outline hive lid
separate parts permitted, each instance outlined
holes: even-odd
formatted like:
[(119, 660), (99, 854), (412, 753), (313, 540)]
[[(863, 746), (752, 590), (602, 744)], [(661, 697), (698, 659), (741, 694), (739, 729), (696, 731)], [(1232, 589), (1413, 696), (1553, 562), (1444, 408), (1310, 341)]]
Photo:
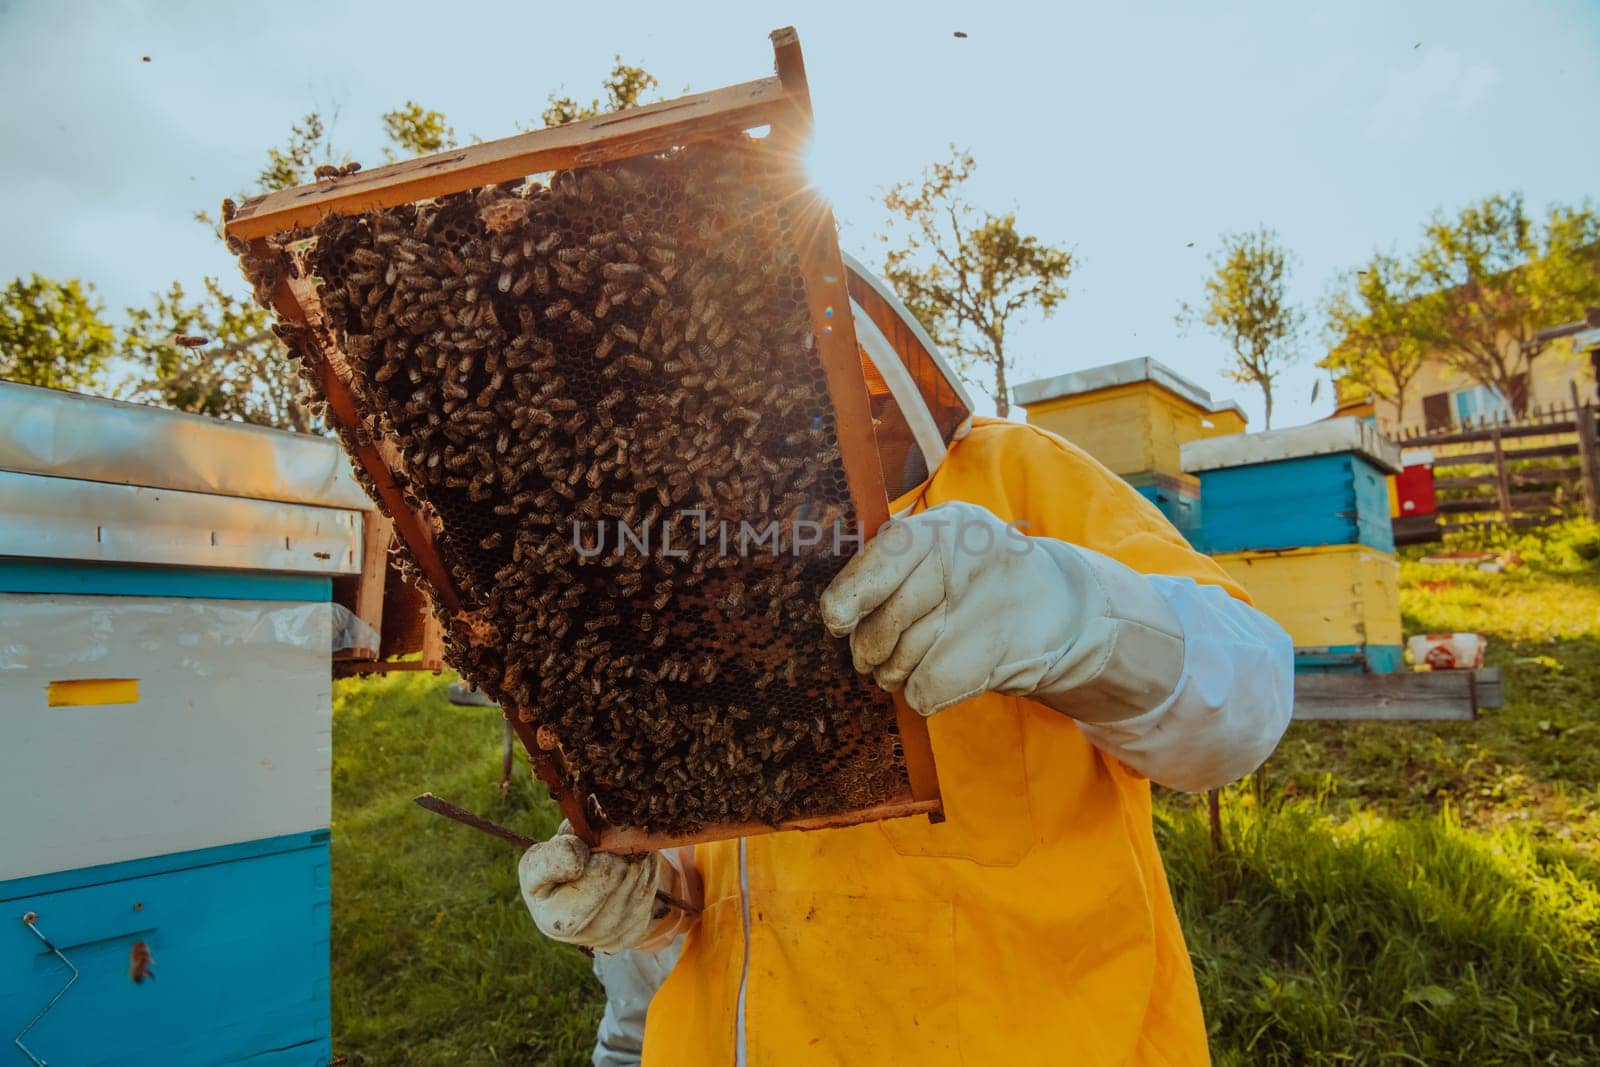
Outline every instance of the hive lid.
[(368, 510), (373, 506), (354, 480), (345, 454), (335, 440), (0, 380), (0, 471), (337, 508)]
[(1282, 461), (1318, 455), (1355, 454), (1369, 461), (1386, 473), (1398, 473), (1402, 468), (1399, 446), (1383, 437), (1372, 425), (1357, 417), (1340, 417), (1299, 427), (1189, 441), (1182, 444), (1180, 454), (1183, 471), (1193, 473)]
[(1140, 357), (1022, 383), (1014, 387), (1012, 393), (1014, 402), (1025, 406), (1050, 400), (1086, 394), (1124, 385), (1148, 381), (1161, 386), (1181, 398), (1209, 412), (1235, 411), (1243, 418), (1243, 411), (1234, 401), (1215, 401), (1208, 391), (1153, 358)]

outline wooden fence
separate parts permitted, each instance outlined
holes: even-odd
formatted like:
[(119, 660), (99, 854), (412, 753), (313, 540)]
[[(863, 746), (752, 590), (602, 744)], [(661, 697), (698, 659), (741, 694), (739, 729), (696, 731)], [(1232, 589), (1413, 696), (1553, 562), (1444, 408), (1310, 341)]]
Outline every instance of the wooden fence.
[(1402, 447), (1432, 449), (1439, 533), (1488, 524), (1525, 528), (1547, 524), (1579, 513), (1600, 520), (1600, 433), (1595, 404), (1578, 404), (1575, 390), (1570, 405), (1530, 410), (1522, 416), (1485, 419), (1439, 431), (1405, 431), (1398, 440)]

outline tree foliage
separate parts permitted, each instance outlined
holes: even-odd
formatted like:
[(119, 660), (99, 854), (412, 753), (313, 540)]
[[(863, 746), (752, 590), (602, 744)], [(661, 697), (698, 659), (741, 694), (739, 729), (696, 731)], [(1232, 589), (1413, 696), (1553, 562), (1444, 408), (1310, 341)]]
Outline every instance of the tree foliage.
[(310, 180), (314, 169), (319, 164), (336, 162), (330, 131), (331, 122), (324, 119), (320, 112), (312, 111), (292, 126), (284, 146), (268, 148), (267, 161), (258, 174), (257, 182), (258, 192), (269, 192), (298, 186)]
[(1019, 231), (1014, 213), (980, 212), (967, 201), (963, 188), (977, 167), (971, 153), (951, 147), (951, 160), (932, 164), (919, 182), (901, 182), (888, 191), (883, 202), (891, 214), (890, 229), (901, 229), (900, 240), (886, 253), (884, 275), (943, 351), (948, 352), (965, 375), (987, 368), (992, 375), (993, 389), (986, 386), (1001, 418), (1009, 414), (1007, 330), (1015, 315), (1034, 308), (1047, 318), (1066, 297), (1066, 283), (1075, 264), (1070, 253)]
[(548, 105), (541, 115), (542, 122), (548, 127), (562, 125), (608, 112), (619, 111), (638, 106), (645, 102), (643, 97), (659, 88), (659, 80), (641, 68), (623, 63), (619, 54), (614, 56), (614, 66), (610, 73), (602, 82), (606, 100), (593, 99), (587, 104), (582, 104), (570, 96), (554, 92), (548, 95)]
[(454, 128), (449, 125), (441, 112), (424, 108), (414, 101), (407, 100), (403, 107), (383, 113), (381, 120), (389, 145), (384, 148), (385, 159), (393, 160), (400, 154), (413, 156), (426, 155), (456, 147), (458, 143)]
[(1419, 304), (1415, 331), (1452, 369), (1493, 390), (1513, 406), (1525, 403), (1526, 393), (1515, 384), (1551, 342), (1539, 336), (1539, 330), (1581, 317), (1585, 305), (1600, 300), (1600, 219), (1588, 203), (1579, 207), (1553, 206), (1542, 223), (1531, 218), (1520, 194), (1501, 194), (1470, 204), (1454, 215), (1438, 212), (1426, 226), (1424, 243), (1416, 258), (1418, 274), (1431, 295)]
[(1264, 397), (1264, 428), (1271, 428), (1274, 384), (1284, 368), (1293, 361), (1303, 313), (1291, 303), (1288, 293), (1292, 255), (1281, 245), (1277, 234), (1264, 226), (1254, 231), (1223, 235), (1220, 249), (1209, 257), (1213, 272), (1205, 283), (1205, 301), (1198, 306), (1182, 305), (1177, 320), (1185, 328), (1198, 321), (1229, 345), (1234, 360), (1227, 373), (1234, 381), (1259, 387)]
[(91, 286), (74, 278), (61, 282), (34, 274), (29, 279), (15, 278), (0, 294), (0, 377), (33, 385), (61, 389), (94, 389), (100, 387), (108, 360), (115, 352), (115, 337)]
[(1377, 253), (1363, 267), (1340, 276), (1337, 289), (1324, 305), (1328, 333), (1335, 345), (1322, 364), (1340, 379), (1394, 402), (1398, 411), (1404, 413), (1407, 390), (1426, 362), (1428, 351), (1419, 327), (1426, 311), (1419, 293), (1420, 278), (1415, 268), (1392, 255)]
[[(154, 296), (149, 307), (127, 309), (129, 322), (120, 352), (140, 369), (134, 396), (181, 410), (305, 432), (319, 429), (306, 404), (299, 399), (301, 388), (285, 345), (270, 331), (271, 316), (248, 296), (235, 296), (217, 278), (207, 277), (202, 294), (192, 299), (179, 282)], [(350, 161), (333, 143), (330, 120), (314, 110), (292, 125), (284, 144), (267, 149), (267, 162), (258, 174), (256, 194), (294, 187), (312, 180), (316, 166)], [(456, 139), (443, 114), (409, 100), (402, 107), (385, 113), (381, 119), (386, 138), (385, 156), (426, 154), (455, 146)], [(176, 335), (204, 336), (210, 345), (192, 350), (173, 343)], [(212, 226), (216, 222), (202, 212), (200, 219)]]
[[(240, 298), (227, 292), (216, 278), (207, 277), (202, 294), (193, 299), (177, 281), (166, 292), (155, 294), (150, 307), (130, 308), (122, 345), (122, 355), (146, 370), (135, 395), (178, 410), (305, 432), (319, 428), (307, 407), (299, 398), (300, 388), (284, 345), (271, 331), (271, 316), (248, 296)], [(209, 347), (190, 349), (175, 343), (177, 335), (201, 336), (210, 340)]]
[[(247, 296), (237, 296), (217, 278), (207, 277), (201, 294), (193, 297), (177, 282), (143, 308), (128, 308), (129, 325), (119, 351), (141, 370), (136, 395), (177, 409), (301, 431), (318, 429), (309, 408), (299, 400), (300, 386), (283, 343), (270, 331), (270, 316)], [(335, 146), (331, 133), (332, 118), (314, 110), (292, 125), (284, 144), (269, 148), (254, 193), (270, 192), (307, 183), (318, 165), (350, 162)], [(453, 148), (459, 141), (443, 114), (408, 99), (403, 106), (382, 114), (386, 158), (427, 154)], [(544, 119), (549, 125), (638, 105), (644, 95), (658, 88), (657, 80), (643, 69), (623, 64), (619, 55), (609, 76), (602, 83), (607, 99), (584, 105), (552, 93)], [(191, 350), (173, 342), (177, 335), (205, 336), (211, 344)], [(216, 221), (200, 212), (200, 220), (213, 227)]]

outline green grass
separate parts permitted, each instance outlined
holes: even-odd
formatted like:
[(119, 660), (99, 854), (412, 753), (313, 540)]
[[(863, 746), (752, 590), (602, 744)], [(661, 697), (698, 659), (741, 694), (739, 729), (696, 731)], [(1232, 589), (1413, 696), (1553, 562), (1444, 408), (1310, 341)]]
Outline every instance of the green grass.
[[(1576, 522), (1537, 536), (1490, 535), (1491, 548), (1519, 553), (1525, 565), (1500, 575), (1406, 560), (1401, 568), (1406, 631), (1479, 630), (1490, 636), (1489, 660), (1506, 672), (1508, 707), (1460, 725), (1295, 723), (1270, 765), (1264, 804), (1238, 785), (1225, 796), (1225, 847), (1213, 849), (1197, 799), (1163, 792), (1157, 799), (1157, 829), (1200, 983), (1215, 1055), (1219, 1063), (1600, 1063), (1600, 604), (1600, 530)], [(497, 790), (501, 728), (495, 710), (451, 707), (444, 699), (444, 678), (406, 675), (339, 683), (335, 694), (333, 991), (336, 1050), (354, 1064), (586, 1063), (601, 996), (581, 954), (539, 939), (517, 897), (514, 848), (415, 808), (410, 797), (428, 789), (535, 837), (549, 833), (558, 818), (543, 789), (522, 772), (506, 797)]]
[(1158, 832), (1199, 980), (1216, 1059), (1221, 1063), (1341, 1063), (1592, 1064), (1600, 1061), (1600, 883), (1515, 830), (1472, 832), (1449, 818), (1391, 820), (1372, 815), (1334, 820), (1307, 803), (1268, 813), (1235, 799), (1226, 818), (1225, 849), (1214, 850), (1201, 812), (1166, 810), (1158, 820)]
[(448, 705), (444, 680), (425, 674), (401, 674), (382, 679), (344, 681), (335, 686), (333, 779), (333, 1007), (336, 1051), (354, 1064), (586, 1064), (603, 998), (582, 954), (539, 937), (519, 898), (515, 847), (422, 810), (410, 799), (429, 790), (533, 837), (548, 836), (559, 819), (543, 788), (521, 773), (505, 797), (498, 790), (502, 728), (498, 710)]
[(1468, 631), (1488, 634), (1487, 663), (1502, 668), (1508, 704), (1468, 724), (1296, 723), (1269, 764), (1269, 779), (1275, 790), (1325, 796), (1332, 812), (1374, 811), (1391, 816), (1436, 814), (1451, 806), (1468, 827), (1487, 828), (1515, 824), (1540, 841), (1564, 843), (1593, 858), (1600, 849), (1600, 568), (1572, 549), (1573, 541), (1586, 549), (1590, 524), (1577, 523), (1551, 530), (1546, 541), (1526, 535), (1488, 546), (1520, 554), (1524, 563), (1502, 574), (1483, 573), (1470, 566), (1422, 564), (1417, 550), (1402, 562), (1401, 606), (1406, 633)]

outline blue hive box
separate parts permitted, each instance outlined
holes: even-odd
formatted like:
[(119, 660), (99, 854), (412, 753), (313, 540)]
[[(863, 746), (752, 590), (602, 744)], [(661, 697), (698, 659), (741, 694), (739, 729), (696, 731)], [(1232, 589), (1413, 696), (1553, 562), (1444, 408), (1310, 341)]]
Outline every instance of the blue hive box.
[(1182, 447), (1184, 469), (1198, 476), (1204, 509), (1203, 527), (1193, 540), (1208, 553), (1273, 550), (1327, 545), (1358, 544), (1391, 554), (1395, 549), (1386, 477), (1400, 470), (1399, 448), (1361, 420), (1343, 417), (1297, 428), (1187, 442)]
[(330, 1062), (330, 855), (331, 655), (336, 641), (334, 582), (361, 573), (366, 500), (335, 441), (0, 382), (0, 720), (0, 776), (9, 797), (0, 816), (0, 1064), (323, 1067)]
[(1188, 476), (1167, 476), (1154, 471), (1141, 474), (1125, 475), (1124, 479), (1142, 496), (1153, 503), (1183, 536), (1193, 543), (1200, 535), (1202, 523), (1198, 480)]

